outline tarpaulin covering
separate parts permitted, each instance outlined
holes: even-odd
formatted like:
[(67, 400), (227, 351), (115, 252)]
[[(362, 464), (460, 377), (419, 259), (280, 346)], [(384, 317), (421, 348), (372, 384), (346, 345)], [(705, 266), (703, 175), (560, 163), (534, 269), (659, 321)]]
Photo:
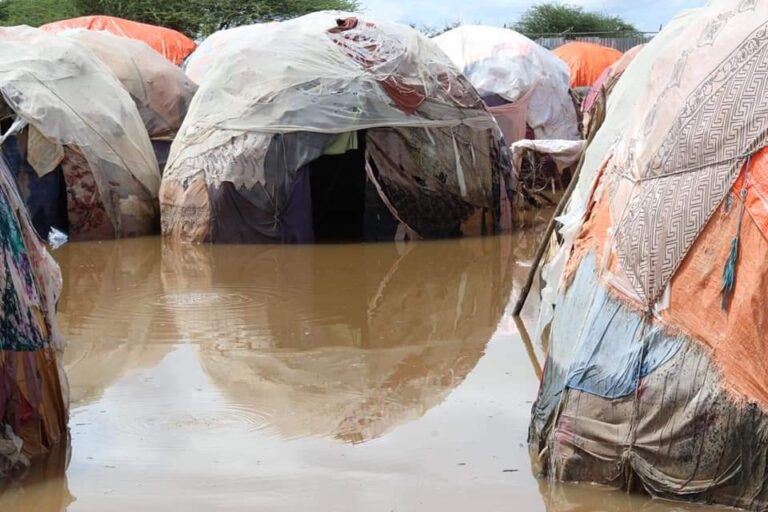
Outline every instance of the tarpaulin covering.
[(570, 69), (570, 86), (574, 88), (581, 87), (591, 87), (605, 70), (621, 58), (622, 52), (615, 49), (592, 43), (578, 41), (570, 42), (555, 49), (553, 53), (567, 64)]
[[(155, 204), (160, 178), (157, 162), (145, 127), (133, 100), (106, 66), (78, 42), (26, 27), (0, 28), (0, 118), (15, 120), (13, 129), (3, 134), (0, 141), (27, 130), (27, 159), (30, 163), (37, 162), (36, 170), (41, 176), (53, 171), (60, 165), (67, 183), (70, 229), (83, 238), (122, 236), (152, 233), (158, 221), (158, 212)], [(90, 235), (93, 219), (89, 212), (97, 210), (101, 217), (99, 234)], [(71, 215), (75, 210), (84, 222), (74, 222)]]
[(522, 127), (522, 136), (510, 139), (505, 131), (506, 142), (510, 144), (525, 137), (525, 121), (533, 129), (537, 139), (551, 139), (574, 140), (579, 138), (577, 114), (569, 92), (569, 69), (563, 62), (546, 49), (522, 35), (509, 29), (495, 27), (466, 25), (446, 32), (434, 38), (435, 43), (446, 53), (476, 88), (481, 96), (497, 95), (513, 105), (527, 96), (528, 102), (522, 116), (524, 123)]
[[(562, 480), (591, 481), (647, 491), (656, 496), (761, 509), (768, 507), (765, 446), (768, 423), (768, 352), (765, 304), (768, 245), (765, 228), (768, 132), (765, 128), (768, 57), (768, 3), (716, 0), (706, 7), (681, 14), (638, 55), (609, 100), (606, 120), (584, 160), (586, 200), (572, 203), (564, 220), (565, 258), (545, 272), (556, 308), (541, 313), (545, 324), (550, 324), (547, 366), (531, 424), (531, 445), (543, 473)], [(620, 110), (612, 102), (632, 91), (634, 102)], [(602, 140), (613, 136), (613, 145)]]
[(142, 41), (176, 65), (181, 65), (186, 58), (196, 49), (196, 42), (181, 33), (168, 28), (146, 24), (114, 17), (99, 15), (94, 15), (62, 20), (42, 25), (39, 29), (49, 32), (56, 33), (72, 29), (81, 28), (94, 31), (107, 31), (118, 36)]
[(75, 40), (84, 45), (106, 65), (124, 86), (134, 100), (151, 138), (173, 138), (178, 131), (186, 114), (197, 87), (180, 69), (161, 57), (158, 53), (141, 41), (115, 36), (108, 32), (73, 29), (60, 34)]
[(48, 451), (66, 436), (67, 410), (67, 397), (66, 382), (60, 365), (63, 343), (57, 326), (55, 309), (62, 285), (59, 269), (34, 231), (5, 162), (0, 158), (0, 294), (3, 298), (0, 302), (0, 477), (28, 463), (27, 457)]
[[(218, 49), (217, 58), (206, 71), (186, 119), (172, 147), (161, 190), (164, 233), (187, 240), (238, 241), (286, 240), (286, 227), (301, 216), (317, 215), (317, 202), (296, 199), (293, 189), (303, 183), (302, 173), (310, 173), (310, 188), (317, 192), (322, 176), (339, 173), (337, 180), (361, 180), (355, 198), (374, 188), (373, 200), (358, 204), (358, 209), (388, 211), (406, 237), (455, 235), (477, 218), (476, 213), (488, 216), (478, 224), (493, 230), (499, 227), (501, 187), (511, 183), (508, 157), (496, 124), (472, 87), (436, 45), (411, 28), (392, 23), (376, 23), (339, 12), (319, 12), (290, 21), (242, 27)], [(327, 148), (335, 146), (339, 136), (352, 133), (365, 147), (350, 148), (346, 154), (328, 155)]]

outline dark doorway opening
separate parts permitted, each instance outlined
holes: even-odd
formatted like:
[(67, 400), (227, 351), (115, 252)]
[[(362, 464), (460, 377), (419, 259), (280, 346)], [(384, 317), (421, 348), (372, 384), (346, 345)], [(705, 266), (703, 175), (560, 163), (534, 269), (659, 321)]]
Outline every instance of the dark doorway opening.
[(313, 227), (315, 241), (323, 243), (363, 241), (364, 236), (365, 192), (366, 185), (365, 158), (365, 133), (359, 131), (357, 149), (351, 149), (340, 155), (323, 155), (310, 164)]

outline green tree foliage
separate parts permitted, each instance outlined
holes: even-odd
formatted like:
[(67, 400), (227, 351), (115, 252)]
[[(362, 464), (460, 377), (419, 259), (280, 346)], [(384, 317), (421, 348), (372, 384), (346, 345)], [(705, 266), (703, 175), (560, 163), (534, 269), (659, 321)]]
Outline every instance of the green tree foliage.
[(192, 37), (203, 36), (220, 29), (257, 22), (282, 20), (321, 10), (356, 10), (358, 5), (356, 0), (130, 0), (71, 0), (79, 13), (83, 15), (94, 14), (104, 14), (172, 28), (183, 32)]
[(441, 26), (437, 26), (424, 24), (420, 25), (412, 24), (410, 26), (415, 29), (419, 31), (426, 36), (430, 38), (433, 38), (458, 27), (462, 24), (459, 20), (454, 22), (448, 23)]
[(616, 16), (586, 11), (581, 7), (555, 3), (543, 3), (532, 7), (522, 15), (519, 21), (512, 26), (515, 30), (527, 35), (578, 33), (602, 33), (617, 32), (623, 35), (635, 35), (639, 32), (633, 25)]
[(359, 6), (357, 0), (0, 0), (0, 25), (25, 25), (37, 26), (49, 22), (84, 15), (103, 14), (176, 29), (192, 37), (203, 36), (220, 29), (257, 22), (282, 20), (321, 10), (356, 10)]
[(72, 17), (76, 15), (76, 11), (72, 3), (68, 0), (0, 0), (0, 25), (12, 26), (17, 25), (24, 25), (37, 26), (49, 22)]

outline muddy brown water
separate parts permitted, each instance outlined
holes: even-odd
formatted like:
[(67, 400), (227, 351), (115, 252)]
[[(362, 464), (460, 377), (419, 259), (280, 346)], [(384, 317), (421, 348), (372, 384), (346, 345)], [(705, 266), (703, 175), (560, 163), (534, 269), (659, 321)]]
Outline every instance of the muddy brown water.
[[(69, 343), (65, 358), (71, 391), (71, 444), (35, 465), (26, 475), (0, 484), (0, 512), (95, 511), (405, 511), (528, 510), (571, 511), (694, 511), (694, 507), (651, 500), (597, 487), (545, 484), (532, 476), (526, 442), (529, 411), (536, 394), (543, 357), (540, 345), (527, 343), (510, 314), (512, 300), (526, 274), (542, 223), (515, 236), (426, 243), (291, 247), (279, 246), (172, 246), (155, 238), (99, 243), (68, 244), (55, 253), (66, 281), (58, 318)], [(532, 299), (523, 317), (532, 327), (536, 306)]]

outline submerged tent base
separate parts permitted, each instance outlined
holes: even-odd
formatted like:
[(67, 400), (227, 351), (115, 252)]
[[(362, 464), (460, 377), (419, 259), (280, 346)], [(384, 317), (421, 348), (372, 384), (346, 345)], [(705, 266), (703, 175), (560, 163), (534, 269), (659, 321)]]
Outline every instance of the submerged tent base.
[[(634, 491), (644, 491), (654, 497), (752, 509), (766, 509), (768, 501), (768, 416), (754, 404), (739, 403), (722, 386), (722, 377), (705, 350), (691, 341), (655, 371), (639, 380), (637, 390), (632, 395), (612, 399), (569, 388), (562, 391), (556, 411), (544, 423), (532, 423), (529, 439), (535, 467), (540, 476), (563, 482), (591, 482)], [(549, 364), (543, 380), (549, 379), (555, 365)]]

